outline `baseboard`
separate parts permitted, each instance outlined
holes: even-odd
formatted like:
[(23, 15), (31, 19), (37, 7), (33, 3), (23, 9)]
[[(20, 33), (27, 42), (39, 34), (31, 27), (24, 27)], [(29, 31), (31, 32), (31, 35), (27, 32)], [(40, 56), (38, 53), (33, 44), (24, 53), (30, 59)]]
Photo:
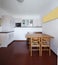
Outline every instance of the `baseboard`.
[(15, 41), (13, 40), (10, 44), (9, 43), (7, 47), (8, 47)]
[(28, 40), (14, 40), (6, 47), (8, 47), (14, 42), (26, 42)]
[(28, 40), (14, 40), (14, 42), (26, 42)]
[(57, 57), (57, 54), (51, 49), (51, 50)]

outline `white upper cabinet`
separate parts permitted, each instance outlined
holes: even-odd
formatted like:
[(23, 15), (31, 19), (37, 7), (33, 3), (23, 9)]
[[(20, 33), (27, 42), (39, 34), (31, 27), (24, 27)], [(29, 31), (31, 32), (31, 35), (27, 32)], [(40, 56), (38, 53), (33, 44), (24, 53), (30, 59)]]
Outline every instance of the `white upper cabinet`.
[(12, 17), (8, 16), (3, 16), (1, 17), (2, 21), (1, 26), (2, 27), (2, 31), (12, 31), (14, 27), (14, 25), (15, 25)]

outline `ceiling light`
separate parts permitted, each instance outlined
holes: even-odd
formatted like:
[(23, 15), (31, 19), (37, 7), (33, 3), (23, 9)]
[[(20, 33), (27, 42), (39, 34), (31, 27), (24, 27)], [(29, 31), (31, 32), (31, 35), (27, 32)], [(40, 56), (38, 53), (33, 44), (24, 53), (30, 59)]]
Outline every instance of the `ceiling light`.
[(16, 0), (21, 3), (25, 0)]

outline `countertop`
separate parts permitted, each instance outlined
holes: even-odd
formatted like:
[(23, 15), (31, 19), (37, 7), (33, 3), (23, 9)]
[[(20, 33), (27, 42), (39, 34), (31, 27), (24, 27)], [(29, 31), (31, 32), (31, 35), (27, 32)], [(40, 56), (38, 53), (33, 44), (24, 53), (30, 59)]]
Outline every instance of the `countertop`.
[(15, 31), (0, 31), (0, 33), (10, 33)]

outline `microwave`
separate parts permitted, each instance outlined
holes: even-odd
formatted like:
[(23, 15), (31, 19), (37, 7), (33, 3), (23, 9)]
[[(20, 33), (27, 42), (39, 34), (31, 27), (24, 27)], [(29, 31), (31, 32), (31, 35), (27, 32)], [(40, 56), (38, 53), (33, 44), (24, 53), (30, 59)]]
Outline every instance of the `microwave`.
[(21, 23), (15, 23), (15, 27), (21, 27)]

